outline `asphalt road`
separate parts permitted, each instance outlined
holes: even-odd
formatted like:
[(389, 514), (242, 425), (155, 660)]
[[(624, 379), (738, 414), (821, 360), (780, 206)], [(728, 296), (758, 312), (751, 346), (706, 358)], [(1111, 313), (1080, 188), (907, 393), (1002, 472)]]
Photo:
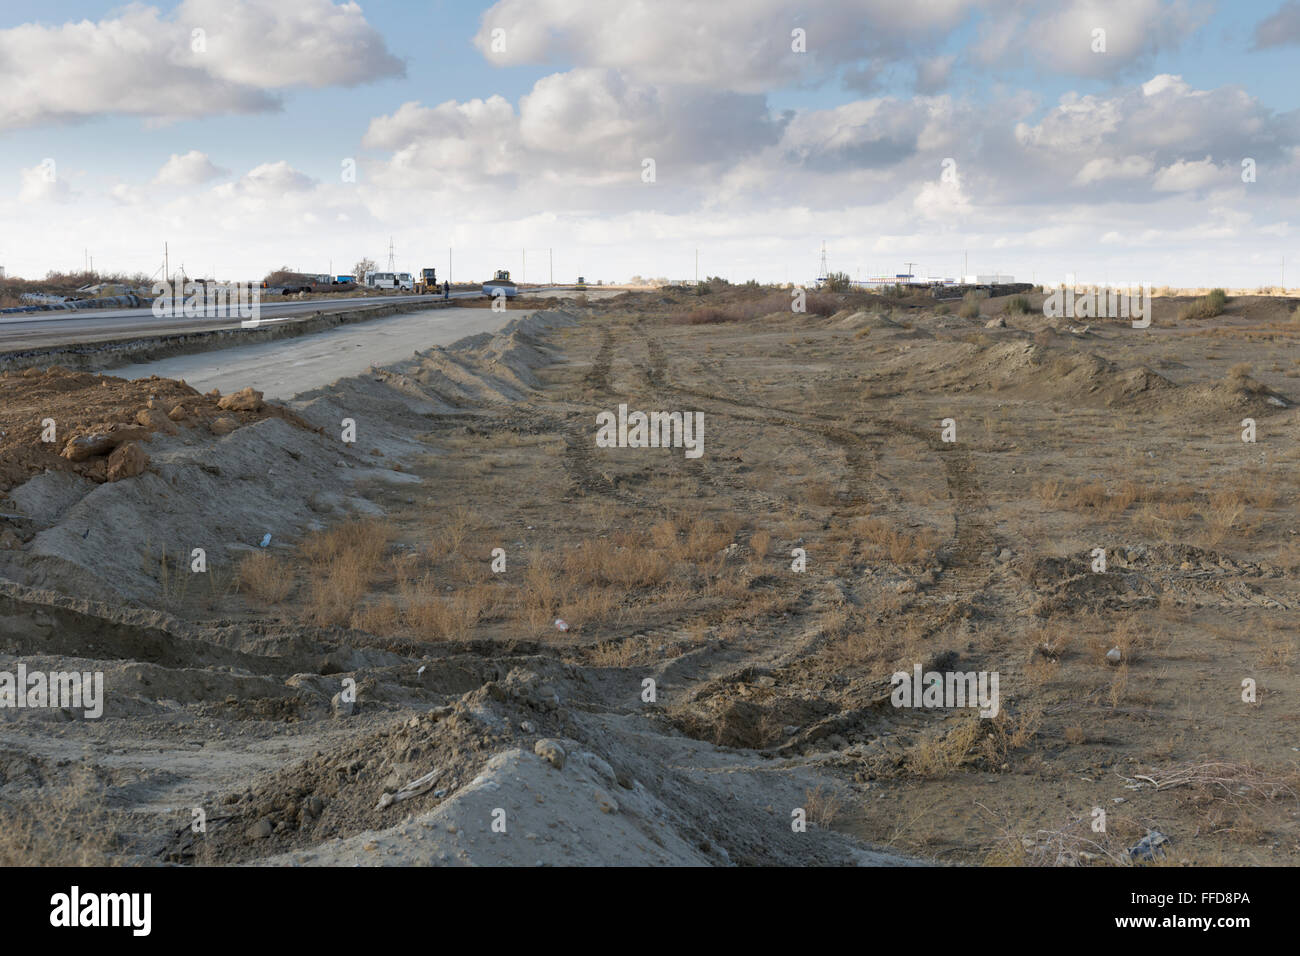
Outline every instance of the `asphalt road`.
[[(203, 319), (199, 318), (155, 317), (150, 308), (83, 311), (57, 311), (9, 315), (0, 315), (0, 349), (13, 349), (101, 341), (133, 337), (240, 327), (239, 318)], [(409, 295), (388, 295), (358, 298), (278, 301), (270, 300), (261, 303), (260, 316), (263, 325), (309, 316), (316, 312), (335, 312), (370, 306), (430, 300), (441, 297)], [(452, 292), (452, 298), (482, 298), (480, 291)]]

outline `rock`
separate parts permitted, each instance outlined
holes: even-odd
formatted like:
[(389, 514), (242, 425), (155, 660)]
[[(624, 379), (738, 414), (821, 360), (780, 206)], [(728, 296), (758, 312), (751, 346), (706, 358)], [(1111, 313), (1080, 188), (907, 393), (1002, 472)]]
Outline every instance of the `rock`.
[(76, 462), (92, 457), (105, 454), (112, 450), (117, 444), (109, 433), (93, 433), (86, 435), (74, 437), (67, 442), (60, 455), (66, 459)]
[(531, 721), (525, 720), (519, 724), (521, 732), (531, 735), (536, 732), (536, 727)]
[(557, 770), (562, 770), (566, 760), (566, 752), (557, 740), (549, 738), (544, 738), (537, 741), (534, 747), (535, 754), (552, 764)]
[(989, 320), (985, 324), (984, 328), (1006, 328), (1006, 322), (1004, 318), (999, 316)]
[(177, 404), (168, 413), (168, 417), (171, 421), (178, 422), (182, 421), (188, 416), (183, 406)]
[(233, 393), (223, 396), (218, 401), (218, 405), (221, 409), (233, 411), (244, 411), (253, 412), (258, 411), (264, 406), (263, 393), (254, 389), (250, 386)]
[(1010, 561), (1013, 556), (1012, 552), (1006, 548), (1002, 548), (998, 554), (998, 560), (1004, 562)]
[(130, 442), (117, 447), (108, 458), (107, 469), (107, 480), (112, 482), (127, 478), (135, 477), (145, 472), (150, 460), (148, 454), (135, 442)]
[(1112, 664), (1119, 664), (1122, 659), (1122, 653), (1118, 647), (1112, 647), (1106, 654), (1106, 660)]
[(139, 411), (136, 416), (136, 422), (140, 425), (152, 429), (162, 431), (167, 434), (175, 434), (177, 430), (168, 417), (159, 410), (152, 408), (147, 408)]
[(617, 782), (617, 775), (609, 763), (599, 756), (589, 751), (575, 755), (603, 780), (607, 786), (613, 787)]
[(216, 435), (221, 436), (227, 435), (240, 427), (238, 421), (228, 416), (221, 416), (211, 422), (208, 427), (211, 432)]
[(596, 788), (593, 794), (596, 803), (601, 812), (610, 814), (619, 812), (619, 806), (612, 796), (602, 789)]
[(342, 718), (350, 716), (355, 712), (355, 701), (343, 698), (342, 691), (334, 695), (331, 700), (331, 712), (337, 718)]
[(335, 493), (317, 491), (309, 498), (308, 505), (312, 511), (322, 514), (329, 514), (339, 509), (342, 505), (342, 498)]
[(269, 838), (275, 830), (269, 818), (263, 817), (248, 830), (248, 838), (257, 840)]
[(896, 588), (896, 592), (902, 594), (917, 592), (918, 588), (917, 582), (912, 579), (908, 578), (899, 582)]

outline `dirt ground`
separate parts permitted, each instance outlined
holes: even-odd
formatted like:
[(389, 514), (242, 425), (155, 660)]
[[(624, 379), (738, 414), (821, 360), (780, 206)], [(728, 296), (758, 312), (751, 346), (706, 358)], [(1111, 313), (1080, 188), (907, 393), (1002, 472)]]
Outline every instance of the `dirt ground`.
[[(1129, 849), (1154, 830), (1166, 837), (1158, 864), (1294, 864), (1300, 856), (1296, 652), (1300, 557), (1293, 526), (1300, 332), (1286, 299), (1239, 296), (1215, 319), (1177, 320), (1188, 299), (1158, 299), (1151, 329), (1006, 312), (1007, 300), (984, 300), (972, 318), (920, 297), (824, 296), (812, 315), (768, 310), (771, 292), (635, 292), (566, 306), (301, 396), (215, 437), (197, 413), (175, 433), (154, 436), (146, 473), (108, 483), (60, 466), (29, 479), (39, 421), (65, 373), (6, 377), (5, 464), (9, 542), (0, 560), (0, 669), (103, 671), (107, 701), (98, 720), (66, 709), (0, 710), (0, 862), (363, 864), (910, 864), (1132, 865)], [(597, 446), (597, 414), (627, 409), (703, 413), (703, 450)], [(921, 671), (997, 673), (1001, 705), (988, 719), (968, 707), (895, 707), (890, 676)], [(142, 396), (109, 381), (104, 410), (78, 397), (79, 428), (114, 422)], [(208, 569), (190, 570), (198, 546)]]

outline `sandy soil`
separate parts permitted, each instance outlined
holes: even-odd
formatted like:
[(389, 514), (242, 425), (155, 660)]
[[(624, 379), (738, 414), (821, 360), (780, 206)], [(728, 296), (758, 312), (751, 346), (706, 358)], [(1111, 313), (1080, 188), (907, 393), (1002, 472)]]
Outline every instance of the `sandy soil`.
[[(111, 483), (51, 472), (14, 488), (0, 510), (23, 515), (0, 567), (0, 668), (103, 670), (109, 695), (100, 720), (61, 710), (0, 711), (2, 859), (377, 864), (820, 864), (937, 862), (1128, 866), (1128, 848), (1153, 829), (1169, 837), (1166, 862), (1293, 863), (1297, 857), (1295, 624), (1299, 557), (1288, 517), (1296, 489), (1296, 336), (1285, 301), (1243, 296), (1215, 320), (1177, 322), (1178, 301), (1160, 301), (1151, 330), (1006, 314), (997, 299), (963, 319), (922, 300), (842, 297), (825, 317), (778, 313), (689, 325), (695, 295), (648, 291), (545, 313), (299, 396), (284, 415), (249, 421), (228, 435), (160, 435), (145, 474)], [(967, 708), (896, 708), (889, 675), (914, 668), (999, 673), (1000, 713), (984, 720)], [(618, 408), (704, 412), (704, 451), (597, 447), (596, 414)], [(729, 291), (709, 301), (750, 313), (748, 293)], [(191, 575), (187, 556), (203, 545), (210, 569)], [(358, 423), (356, 444), (339, 441), (342, 418)], [(1257, 442), (1240, 441), (1245, 417), (1256, 420)], [(354, 682), (356, 708), (338, 695)]]

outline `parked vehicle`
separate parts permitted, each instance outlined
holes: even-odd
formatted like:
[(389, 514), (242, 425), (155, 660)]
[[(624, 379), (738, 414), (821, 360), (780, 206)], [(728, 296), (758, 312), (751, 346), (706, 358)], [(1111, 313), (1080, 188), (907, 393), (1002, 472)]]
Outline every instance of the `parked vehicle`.
[(387, 272), (366, 272), (364, 279), (364, 284), (370, 288), (393, 289), (398, 288), (398, 280), (395, 273)]

